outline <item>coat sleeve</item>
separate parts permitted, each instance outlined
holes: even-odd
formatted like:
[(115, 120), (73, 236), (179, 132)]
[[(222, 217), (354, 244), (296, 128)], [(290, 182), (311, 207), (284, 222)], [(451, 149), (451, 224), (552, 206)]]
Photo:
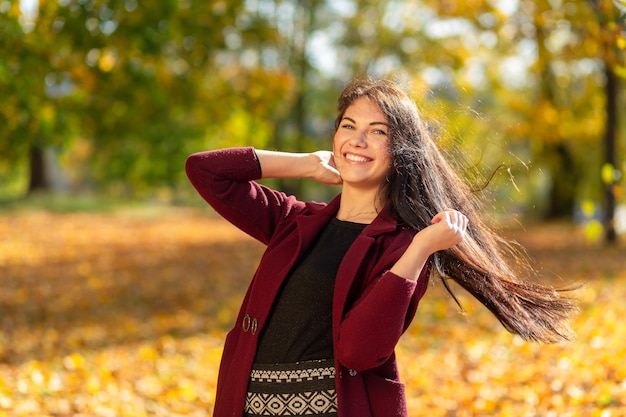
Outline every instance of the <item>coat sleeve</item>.
[(414, 318), (419, 301), (426, 291), (428, 285), (430, 269), (428, 264), (423, 268), (417, 281), (408, 280), (387, 271), (370, 283), (356, 302), (346, 314), (340, 325), (339, 338), (335, 351), (338, 362), (347, 368), (360, 371), (377, 367), (385, 363), (394, 353), (395, 348), (401, 336)]
[(304, 204), (293, 197), (261, 185), (254, 181), (262, 177), (261, 167), (253, 147), (244, 148), (232, 148), (196, 153), (188, 157), (185, 168), (188, 178), (202, 198), (206, 201), (224, 218), (240, 229), (261, 242), (267, 244), (280, 221), (298, 212), (304, 208)]

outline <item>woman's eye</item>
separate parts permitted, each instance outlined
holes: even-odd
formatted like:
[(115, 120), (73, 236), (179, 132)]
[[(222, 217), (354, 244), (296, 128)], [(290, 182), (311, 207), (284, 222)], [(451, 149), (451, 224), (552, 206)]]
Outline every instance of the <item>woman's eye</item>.
[(342, 128), (349, 129), (354, 129), (354, 127), (353, 126), (348, 124), (344, 124), (343, 126), (342, 124)]
[(387, 132), (383, 130), (377, 129), (378, 130), (374, 130), (373, 134), (374, 133), (377, 135), (387, 135)]

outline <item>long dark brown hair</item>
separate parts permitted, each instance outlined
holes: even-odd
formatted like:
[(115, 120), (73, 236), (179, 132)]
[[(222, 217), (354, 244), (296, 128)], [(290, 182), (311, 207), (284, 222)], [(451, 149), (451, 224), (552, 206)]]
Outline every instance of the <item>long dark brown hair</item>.
[(338, 116), (334, 125), (337, 129), (347, 108), (358, 98), (366, 97), (374, 101), (386, 116), (390, 127), (389, 142), (392, 166), (386, 182), (381, 189), (383, 201), (387, 201), (393, 214), (403, 226), (420, 230), (430, 225), (434, 215), (447, 208), (454, 208), (464, 213), (470, 221), (464, 242), (451, 248), (432, 255), (433, 273), (439, 277), (450, 294), (458, 302), (446, 280), (452, 279), (476, 298), (494, 314), (507, 330), (529, 340), (553, 343), (571, 339), (572, 333), (568, 322), (571, 315), (577, 311), (576, 303), (564, 294), (574, 287), (560, 290), (536, 282), (537, 275), (524, 254), (517, 246), (503, 238), (486, 224), (481, 213), (480, 202), (472, 188), (451, 165), (433, 140), (427, 125), (419, 113), (416, 104), (400, 86), (390, 81), (369, 78), (355, 79), (345, 88), (338, 100)]

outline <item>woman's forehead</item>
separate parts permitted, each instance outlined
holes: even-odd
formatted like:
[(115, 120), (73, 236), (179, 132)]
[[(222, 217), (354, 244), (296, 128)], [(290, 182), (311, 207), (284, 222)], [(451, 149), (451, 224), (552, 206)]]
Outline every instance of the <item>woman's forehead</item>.
[(348, 117), (353, 118), (357, 117), (363, 119), (370, 119), (379, 122), (387, 123), (387, 118), (376, 102), (368, 97), (363, 96), (353, 101), (348, 107), (344, 113), (343, 118)]

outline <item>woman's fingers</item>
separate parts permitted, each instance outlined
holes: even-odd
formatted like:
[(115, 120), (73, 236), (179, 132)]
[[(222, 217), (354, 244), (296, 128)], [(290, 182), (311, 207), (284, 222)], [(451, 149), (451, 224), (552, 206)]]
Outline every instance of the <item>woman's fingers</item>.
[(461, 233), (465, 233), (468, 224), (468, 220), (466, 216), (460, 212), (455, 210), (449, 210), (446, 212), (450, 217), (450, 223), (453, 229)]
[(317, 158), (315, 167), (315, 171), (312, 178), (321, 183), (329, 185), (340, 185), (342, 181), (340, 174), (335, 165), (333, 156), (330, 151), (318, 151), (311, 154)]
[(446, 209), (433, 217), (432, 223), (438, 223), (444, 219), (449, 225), (453, 225), (463, 230), (465, 230), (469, 222), (466, 216), (460, 212), (456, 210), (452, 209)]
[(432, 221), (433, 225), (439, 224), (440, 229), (440, 233), (439, 237), (441, 245), (446, 248), (451, 247), (459, 243), (463, 240), (469, 221), (465, 215), (458, 211), (453, 209), (446, 209), (433, 217)]

